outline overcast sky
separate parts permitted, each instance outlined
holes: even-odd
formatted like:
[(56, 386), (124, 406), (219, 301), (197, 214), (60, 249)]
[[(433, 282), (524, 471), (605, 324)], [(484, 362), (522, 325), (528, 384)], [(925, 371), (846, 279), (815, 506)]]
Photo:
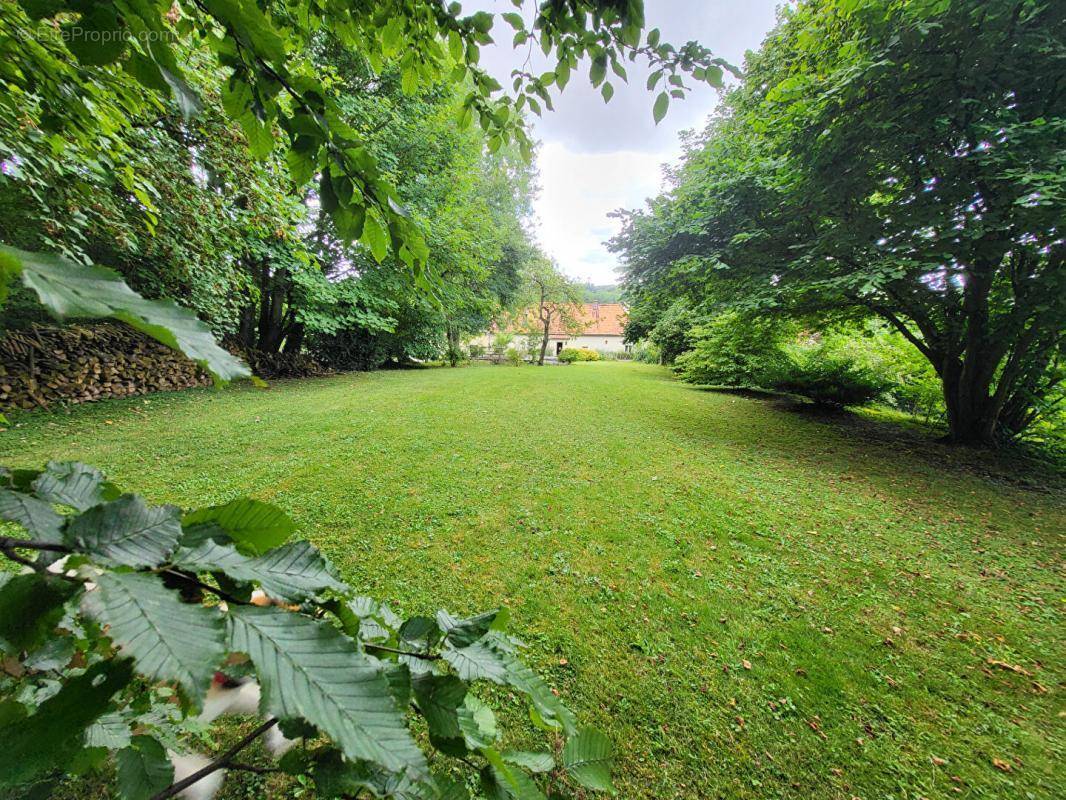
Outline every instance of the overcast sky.
[[(717, 102), (719, 94), (704, 83), (683, 101), (672, 101), (668, 116), (656, 127), (651, 112), (654, 95), (645, 89), (647, 73), (638, 63), (625, 63), (630, 82), (624, 84), (609, 72), (616, 93), (607, 105), (587, 79), (587, 64), (574, 74), (562, 95), (553, 94), (555, 110), (534, 121), (536, 137), (542, 142), (538, 158), (541, 190), (536, 203), (537, 235), (542, 247), (573, 278), (600, 284), (617, 282), (616, 259), (602, 244), (618, 230), (618, 223), (607, 215), (617, 208), (636, 208), (659, 190), (662, 163), (676, 159), (680, 152), (679, 131), (700, 127)], [(659, 27), (663, 40), (678, 45), (693, 39), (740, 67), (746, 50), (757, 48), (775, 21), (775, 10), (780, 0), (645, 0), (648, 29)], [(511, 28), (499, 17), (492, 31), (499, 44), (482, 48), (482, 65), (509, 89), (511, 69), (523, 64), (529, 55), (528, 48), (511, 49)], [(465, 14), (481, 9), (497, 12), (514, 10), (510, 0), (477, 0), (463, 3)], [(531, 72), (538, 73), (555, 67), (534, 47)], [(524, 16), (530, 20), (534, 0), (527, 0)]]

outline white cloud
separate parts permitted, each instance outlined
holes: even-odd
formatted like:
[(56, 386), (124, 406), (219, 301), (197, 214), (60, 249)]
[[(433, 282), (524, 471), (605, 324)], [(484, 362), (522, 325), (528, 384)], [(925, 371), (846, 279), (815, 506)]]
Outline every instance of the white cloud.
[[(540, 243), (569, 276), (600, 283), (617, 281), (615, 257), (601, 244), (618, 230), (618, 222), (607, 215), (618, 208), (637, 208), (660, 187), (661, 164), (679, 157), (678, 133), (684, 129), (701, 127), (718, 102), (718, 93), (706, 85), (697, 86), (684, 101), (672, 102), (666, 119), (656, 127), (650, 114), (655, 95), (645, 88), (646, 68), (639, 62), (626, 62), (630, 80), (625, 84), (610, 76), (616, 91), (610, 104), (604, 104), (597, 90), (589, 85), (586, 63), (574, 73), (563, 94), (553, 93), (555, 112), (546, 111), (542, 119), (532, 118), (535, 134), (543, 143), (538, 160), (542, 193), (535, 206)], [(734, 64), (741, 65), (746, 50), (756, 48), (775, 22), (775, 7), (785, 0), (746, 0), (741, 4), (718, 0), (645, 0), (647, 26), (661, 28), (663, 40), (679, 44), (694, 38)], [(555, 67), (537, 48), (511, 49), (509, 27), (498, 20), (499, 30), (494, 29), (500, 44), (483, 48), (481, 65), (509, 87), (511, 69), (523, 67), (537, 72)], [(480, 9), (496, 13), (513, 9), (511, 0), (471, 0), (463, 3), (465, 14)], [(524, 0), (522, 15), (531, 20), (539, 0)]]
[(615, 258), (602, 244), (619, 230), (619, 221), (608, 216), (614, 209), (640, 207), (646, 198), (657, 194), (661, 183), (661, 165), (674, 154), (630, 151), (595, 153), (573, 152), (564, 143), (548, 141), (541, 148), (538, 159), (541, 189), (535, 205), (538, 239), (547, 253), (557, 260), (564, 272), (573, 278), (602, 284), (616, 282)]

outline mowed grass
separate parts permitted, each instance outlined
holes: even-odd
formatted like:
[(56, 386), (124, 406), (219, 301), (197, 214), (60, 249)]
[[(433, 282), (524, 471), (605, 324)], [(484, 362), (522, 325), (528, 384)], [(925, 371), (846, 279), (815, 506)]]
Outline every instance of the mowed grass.
[(274, 385), (270, 390), (193, 391), (29, 415), (0, 437), (0, 463), (28, 467), (53, 458), (76, 458), (98, 465), (122, 486), (156, 501), (197, 507), (248, 494), (283, 506), (353, 585), (410, 615), (443, 606), (461, 614), (505, 604), (534, 664), (583, 719), (606, 730), (617, 750), (616, 781), (624, 798), (1051, 798), (1064, 796), (1063, 497), (1060, 484), (854, 418), (818, 419), (769, 401), (693, 389), (651, 366), (611, 363), (544, 368), (476, 367), (351, 375)]

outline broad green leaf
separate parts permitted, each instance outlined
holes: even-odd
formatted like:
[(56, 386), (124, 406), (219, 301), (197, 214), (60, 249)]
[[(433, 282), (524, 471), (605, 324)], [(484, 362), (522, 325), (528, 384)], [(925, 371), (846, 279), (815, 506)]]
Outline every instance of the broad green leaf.
[(66, 542), (73, 548), (88, 555), (95, 560), (114, 565), (138, 568), (159, 566), (167, 561), (181, 537), (180, 510), (173, 506), (148, 506), (140, 496), (124, 495), (117, 500), (93, 507), (74, 518), (68, 524), (65, 533)]
[(330, 564), (320, 552), (306, 541), (296, 541), (271, 550), (258, 557), (249, 557), (241, 554), (233, 546), (208, 538), (192, 548), (180, 548), (173, 558), (174, 565), (195, 572), (210, 572), (221, 571), (236, 581), (257, 583), (269, 597), (288, 602), (296, 602), (315, 597), (328, 588), (343, 592), (348, 588), (336, 578)]
[(112, 483), (108, 482), (100, 471), (95, 468), (79, 462), (62, 462), (50, 461), (33, 482), (33, 488), (37, 496), (49, 502), (67, 506), (79, 511), (84, 511), (103, 502), (116, 499), (119, 495), (119, 491)]
[(522, 767), (533, 773), (542, 773), (549, 772), (554, 769), (555, 765), (554, 759), (551, 753), (543, 751), (532, 752), (518, 751), (503, 751), (500, 755), (505, 762)]
[(590, 80), (594, 88), (599, 86), (606, 74), (607, 61), (605, 55), (600, 55), (593, 59), (590, 71)]
[(441, 638), (441, 629), (436, 621), (427, 617), (416, 616), (406, 620), (399, 628), (399, 639), (406, 649), (412, 649), (422, 652), (428, 652)]
[(102, 624), (108, 626), (107, 634), (123, 654), (133, 657), (138, 672), (152, 679), (178, 682), (187, 698), (199, 708), (215, 671), (225, 656), (225, 640), (224, 625), (217, 609), (181, 602), (176, 593), (165, 588), (159, 578), (153, 575), (113, 572), (99, 576), (97, 589), (86, 594), (82, 604), (85, 612)]
[(34, 491), (33, 482), (42, 474), (43, 470), (21, 469), (9, 469), (4, 467), (0, 467), (0, 478), (2, 478), (4, 485), (13, 489), (18, 492), (29, 493)]
[(388, 253), (388, 233), (378, 220), (376, 214), (370, 213), (365, 217), (362, 240), (370, 249), (376, 261), (382, 262)]
[(367, 596), (357, 596), (344, 605), (345, 612), (352, 615), (359, 621), (358, 630), (358, 639), (365, 641), (377, 642), (388, 640), (392, 634), (394, 613), (388, 607)]
[(128, 31), (125, 25), (120, 21), (114, 4), (109, 2), (98, 2), (89, 5), (87, 11), (83, 13), (77, 21), (64, 26), (69, 35), (63, 37), (67, 47), (83, 66), (100, 66), (113, 63), (119, 58), (128, 46)]
[(52, 769), (67, 767), (71, 759), (81, 748), (86, 728), (106, 711), (113, 695), (129, 682), (133, 673), (127, 660), (112, 659), (92, 665), (81, 675), (69, 679), (57, 693), (43, 702), (32, 715), (26, 716), (21, 706), (6, 707), (0, 715), (0, 788), (19, 786)]
[(128, 746), (132, 740), (129, 725), (123, 716), (115, 711), (99, 717), (85, 732), (85, 746), (104, 748), (110, 750), (117, 750)]
[(653, 106), (653, 117), (656, 124), (662, 121), (666, 114), (669, 106), (669, 97), (668, 93), (664, 91), (659, 94), (656, 99)]
[(0, 519), (17, 523), (27, 531), (30, 539), (40, 543), (58, 544), (62, 542), (62, 526), (65, 519), (53, 510), (50, 504), (32, 496), (0, 488)]
[(387, 679), (380, 669), (358, 650), (355, 642), (327, 623), (279, 609), (249, 606), (230, 609), (230, 650), (248, 654), (256, 667), (263, 689), (263, 711), (280, 717), (300, 717), (315, 725), (339, 745), (349, 759), (371, 761), (389, 770), (398, 771), (410, 766), (420, 774), (426, 773), (425, 758), (410, 735), (401, 712), (393, 699)]
[(241, 361), (217, 344), (209, 328), (191, 312), (168, 300), (147, 300), (132, 290), (117, 272), (103, 267), (80, 265), (56, 255), (23, 251), (0, 244), (0, 254), (15, 260), (25, 286), (36, 293), (41, 303), (57, 318), (113, 318), (128, 324), (199, 363), (220, 381), (249, 377), (251, 372)]
[(53, 637), (47, 640), (43, 645), (27, 655), (23, 661), (23, 665), (26, 669), (37, 671), (60, 670), (64, 668), (70, 663), (75, 651), (73, 638), (65, 637)]
[(80, 585), (58, 578), (31, 573), (12, 577), (0, 586), (0, 649), (10, 653), (32, 649), (43, 643), (64, 615), (64, 604), (80, 589)]
[(219, 527), (228, 535), (240, 550), (261, 554), (284, 543), (295, 530), (295, 525), (285, 512), (271, 504), (249, 498), (240, 498), (226, 504), (187, 512), (182, 520), (182, 525), (186, 528), (209, 524)]
[(518, 31), (524, 29), (524, 22), (522, 16), (516, 12), (506, 12), (501, 15), (504, 20), (515, 30)]
[(442, 656), (457, 672), (462, 680), (489, 680), (496, 683), (505, 684), (507, 680), (507, 672), (505, 660), (488, 644), (483, 642), (476, 642), (463, 648), (447, 648), (442, 651)]
[(467, 687), (460, 679), (453, 675), (443, 675), (427, 674), (415, 678), (412, 683), (414, 697), (422, 714), (426, 719), (431, 740), (438, 749), (451, 754), (462, 754), (465, 750), (457, 710), (462, 704), (467, 693)]
[(311, 772), (317, 795), (321, 798), (346, 798), (367, 796), (392, 798), (396, 800), (462, 800), (469, 795), (456, 794), (450, 784), (436, 777), (412, 774), (410, 770), (391, 772), (367, 761), (347, 761), (336, 748), (322, 748), (314, 753)]
[(402, 663), (379, 660), (379, 667), (385, 676), (394, 700), (398, 708), (406, 709), (411, 702), (412, 692), (412, 672), (407, 663)]
[(287, 45), (282, 35), (274, 28), (269, 19), (255, 2), (240, 2), (236, 0), (202, 0), (202, 4), (214, 18), (225, 24), (236, 38), (268, 61), (278, 65), (285, 61)]
[(437, 623), (441, 629), (445, 631), (446, 640), (455, 647), (464, 647), (480, 639), (490, 630), (500, 611), (497, 609), (468, 618), (457, 620), (443, 610), (437, 612)]
[(562, 757), (563, 766), (572, 777), (584, 787), (599, 791), (613, 791), (610, 773), (612, 761), (612, 747), (610, 741), (598, 730), (591, 728), (584, 728), (576, 735), (569, 738), (563, 748)]
[(490, 746), (497, 740), (499, 733), (494, 713), (485, 703), (468, 692), (463, 703), (457, 710), (458, 722), (468, 748), (476, 750)]
[(544, 796), (530, 776), (525, 773), (520, 767), (506, 762), (493, 748), (484, 748), (481, 752), (489, 764), (494, 778), (500, 785), (507, 796), (519, 800), (544, 800)]
[(442, 652), (443, 658), (454, 667), (464, 681), (483, 679), (510, 686), (527, 695), (542, 719), (551, 727), (560, 727), (569, 735), (576, 732), (576, 719), (538, 675), (513, 654), (506, 639), (497, 632), (491, 632), (482, 639), (462, 648), (446, 647)]
[(174, 781), (174, 768), (163, 746), (152, 737), (140, 735), (132, 738), (131, 745), (119, 751), (116, 756), (116, 771), (118, 794), (124, 800), (148, 800), (156, 794), (169, 786)]

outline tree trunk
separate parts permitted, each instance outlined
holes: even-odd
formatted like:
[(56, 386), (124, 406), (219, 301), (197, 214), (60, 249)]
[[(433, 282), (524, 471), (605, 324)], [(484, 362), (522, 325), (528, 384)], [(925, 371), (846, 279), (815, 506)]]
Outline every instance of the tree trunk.
[(262, 297), (260, 312), (260, 325), (258, 347), (260, 351), (273, 354), (279, 351), (284, 335), (283, 321), (287, 291), (287, 270), (281, 268), (270, 278), (268, 268), (264, 265), (261, 289)]
[(242, 348), (251, 349), (255, 342), (255, 318), (256, 310), (253, 303), (243, 307), (241, 311), (237, 336), (238, 341)]
[(1000, 404), (994, 402), (991, 392), (991, 380), (972, 380), (972, 373), (965, 370), (960, 362), (956, 361), (945, 366), (942, 372), (943, 390), (949, 428), (948, 441), (958, 444), (977, 445), (990, 445), (995, 443)]
[(450, 366), (454, 367), (458, 366), (460, 358), (459, 338), (457, 329), (452, 324), (447, 324), (446, 329), (448, 344), (448, 357)]
[(296, 322), (291, 325), (285, 337), (285, 342), (283, 348), (284, 354), (298, 354), (301, 350), (305, 332), (305, 328), (303, 323)]
[(544, 325), (542, 339), (538, 361), (538, 366), (543, 366), (547, 347), (550, 328), (550, 314), (544, 320)]

